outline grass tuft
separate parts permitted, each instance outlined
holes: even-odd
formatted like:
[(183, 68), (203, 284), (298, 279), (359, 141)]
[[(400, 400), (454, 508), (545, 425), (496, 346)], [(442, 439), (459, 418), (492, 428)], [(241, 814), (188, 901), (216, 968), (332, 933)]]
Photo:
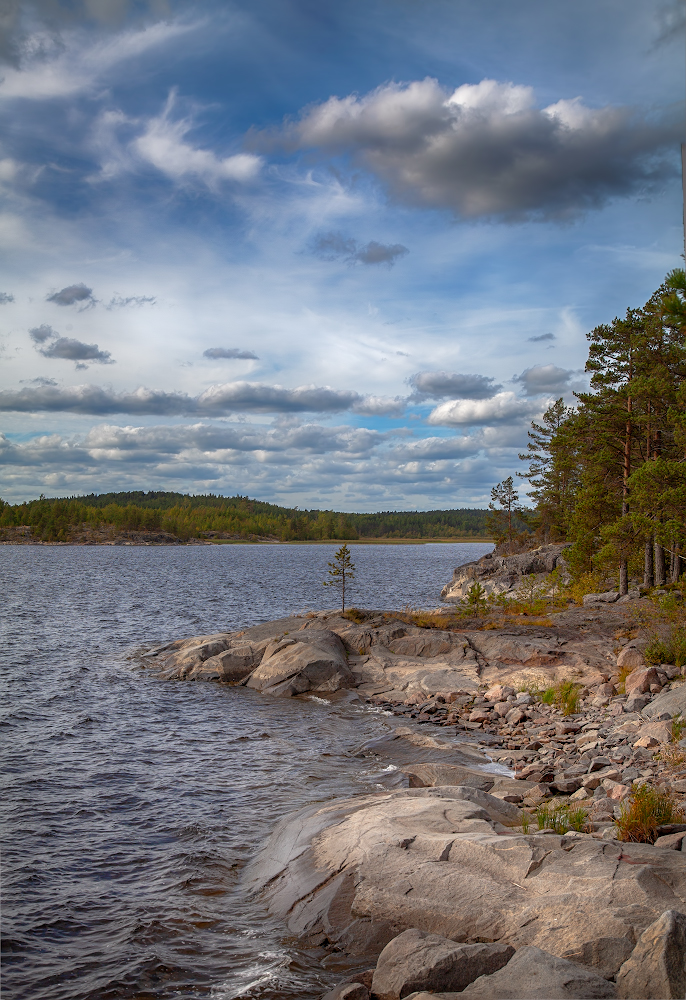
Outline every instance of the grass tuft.
[(574, 806), (568, 803), (563, 804), (541, 803), (536, 809), (536, 818), (539, 830), (546, 829), (552, 829), (555, 833), (563, 834), (571, 830), (582, 832), (587, 824), (588, 814), (587, 809), (581, 806)]
[(671, 792), (664, 792), (646, 784), (635, 788), (627, 802), (622, 805), (619, 817), (616, 821), (619, 841), (627, 842), (654, 843), (658, 835), (658, 827), (664, 824), (684, 822), (685, 813)]

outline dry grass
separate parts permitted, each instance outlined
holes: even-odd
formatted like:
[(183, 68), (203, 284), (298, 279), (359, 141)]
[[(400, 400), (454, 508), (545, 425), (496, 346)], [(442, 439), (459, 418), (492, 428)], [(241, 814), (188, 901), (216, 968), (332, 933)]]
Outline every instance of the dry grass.
[(620, 816), (616, 821), (619, 841), (627, 842), (654, 843), (658, 835), (658, 829), (661, 825), (684, 822), (685, 815), (673, 793), (661, 791), (646, 784), (635, 788), (629, 800), (621, 806)]

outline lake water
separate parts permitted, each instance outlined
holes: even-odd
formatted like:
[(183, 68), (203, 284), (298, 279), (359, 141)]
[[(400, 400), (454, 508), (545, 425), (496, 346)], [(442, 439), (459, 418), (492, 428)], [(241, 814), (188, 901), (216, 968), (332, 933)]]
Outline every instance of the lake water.
[[(342, 977), (338, 970), (321, 966), (323, 953), (305, 951), (240, 888), (241, 871), (282, 815), (311, 802), (383, 787), (388, 776), (379, 765), (350, 756), (363, 741), (382, 734), (390, 721), (378, 711), (263, 696), (243, 688), (157, 681), (126, 657), (143, 643), (247, 626), (311, 608), (336, 607), (336, 593), (321, 586), (336, 546), (231, 545), (192, 547), (0, 546), (0, 571), (3, 583), (1, 684), (3, 695), (3, 996), (31, 1000), (194, 998), (282, 1000), (319, 997)], [(491, 544), (350, 545), (357, 571), (352, 604), (368, 608), (435, 607), (454, 567), (490, 551)]]

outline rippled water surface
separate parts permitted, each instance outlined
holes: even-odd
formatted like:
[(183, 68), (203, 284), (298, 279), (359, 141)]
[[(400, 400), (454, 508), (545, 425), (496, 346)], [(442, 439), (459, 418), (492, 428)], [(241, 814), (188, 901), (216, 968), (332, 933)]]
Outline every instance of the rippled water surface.
[[(335, 606), (334, 593), (320, 586), (335, 546), (232, 546), (192, 547), (0, 547), (0, 571), (3, 581), (3, 652), (0, 668), (3, 692), (3, 972), (4, 996), (34, 1000), (79, 1000), (83, 998), (316, 998), (341, 977), (321, 965), (322, 954), (302, 951), (266, 913), (259, 901), (246, 899), (240, 885), (241, 870), (283, 814), (307, 803), (378, 787), (386, 777), (373, 763), (350, 756), (360, 743), (385, 731), (386, 717), (363, 709), (265, 697), (244, 688), (156, 681), (126, 657), (140, 643), (256, 624), (309, 608)], [(435, 606), (453, 568), (490, 550), (489, 544), (353, 546), (357, 575), (353, 602), (363, 607)]]

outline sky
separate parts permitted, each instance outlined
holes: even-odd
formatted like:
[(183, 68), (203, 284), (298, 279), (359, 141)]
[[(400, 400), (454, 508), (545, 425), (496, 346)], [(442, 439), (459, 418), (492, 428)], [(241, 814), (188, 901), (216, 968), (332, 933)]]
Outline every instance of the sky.
[(684, 9), (681, 2), (628, 0), (346, 0), (137, 0), (9, 0), (0, 16), (0, 247), (0, 495), (7, 501), (139, 489), (249, 496), (292, 507), (358, 511), (485, 507), (494, 484), (525, 469), (526, 432), (554, 400), (585, 388), (586, 332), (645, 302), (671, 269), (684, 263), (679, 145), (684, 139)]

